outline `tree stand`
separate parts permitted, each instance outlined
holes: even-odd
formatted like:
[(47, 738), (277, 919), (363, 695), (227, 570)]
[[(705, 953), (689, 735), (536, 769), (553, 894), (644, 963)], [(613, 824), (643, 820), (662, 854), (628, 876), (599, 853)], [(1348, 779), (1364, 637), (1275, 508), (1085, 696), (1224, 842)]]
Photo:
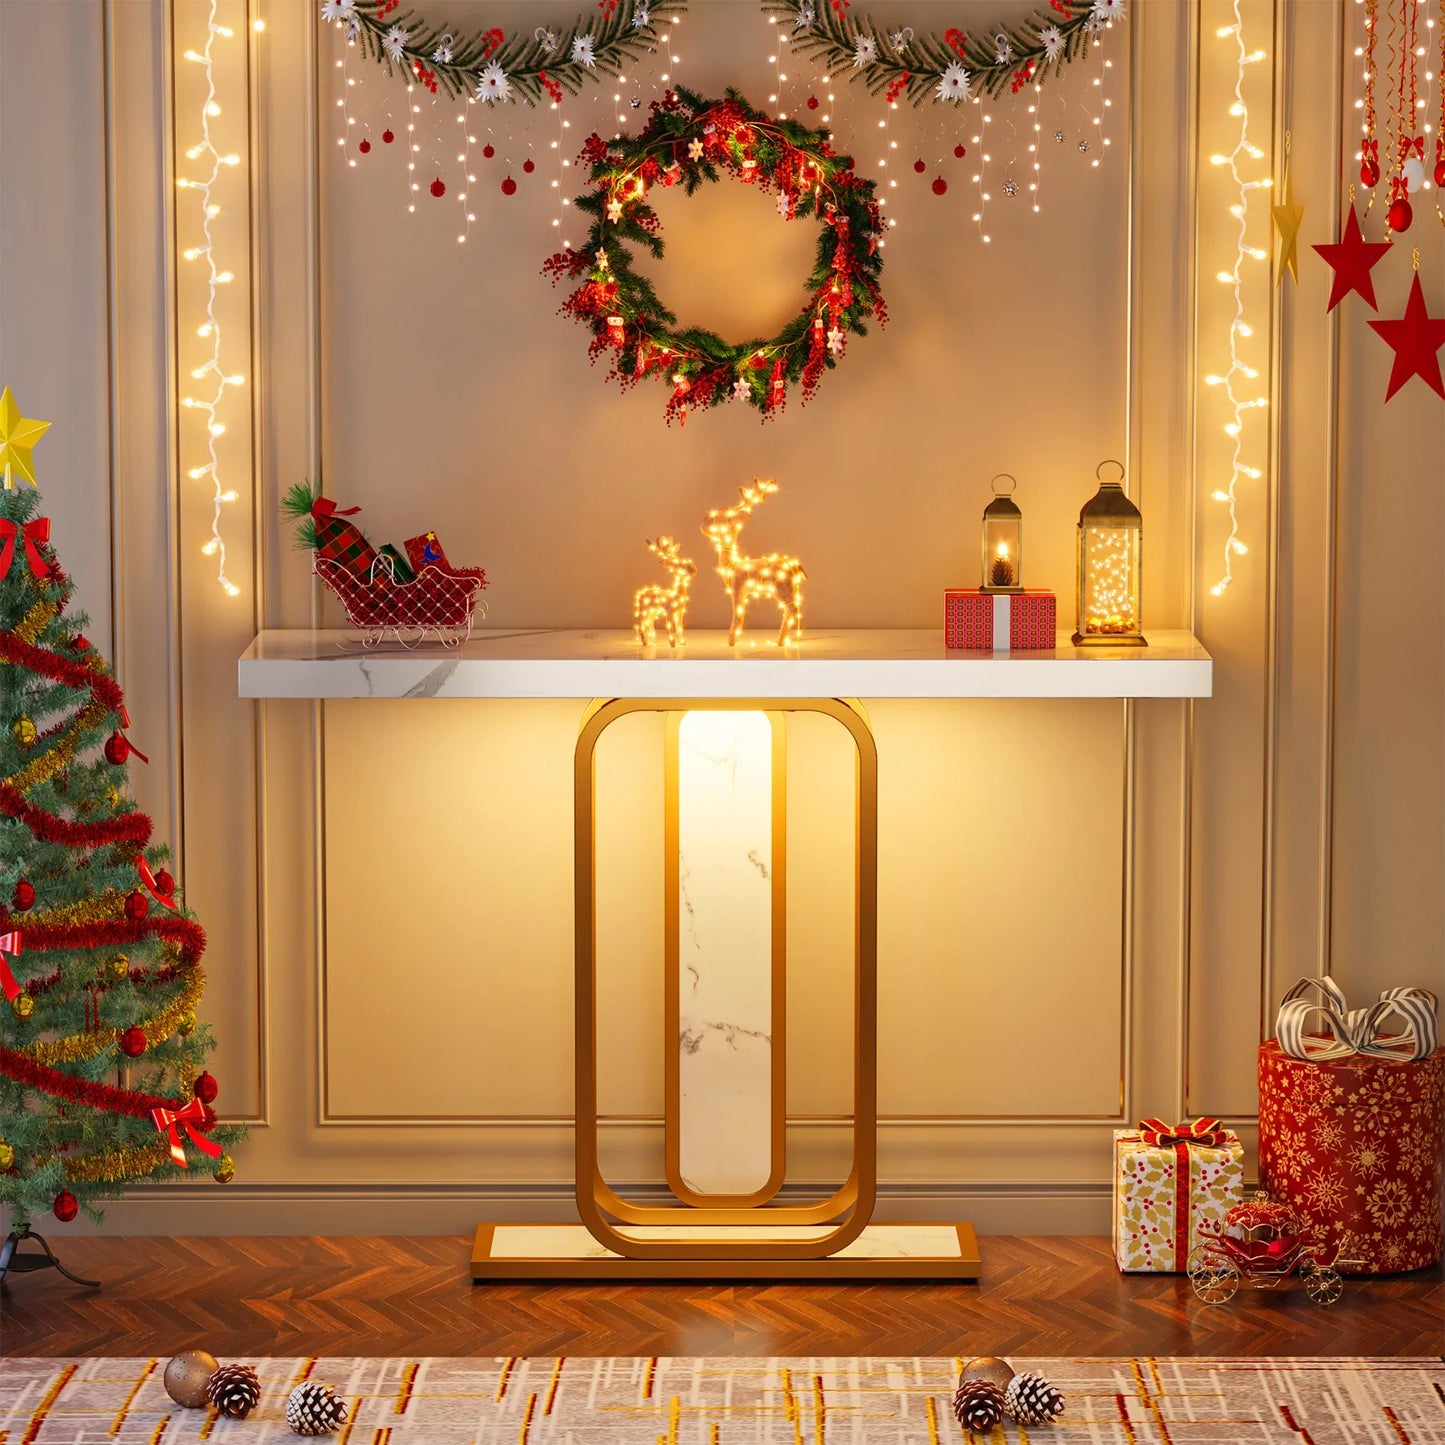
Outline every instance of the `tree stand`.
[[(43, 1237), (31, 1231), (28, 1226), (22, 1226), (9, 1234), (0, 1246), (0, 1283), (11, 1273), (26, 1273), (53, 1268), (70, 1281), (88, 1288), (101, 1288), (100, 1282), (81, 1278), (71, 1272), (62, 1264)], [(20, 1243), (28, 1239), (37, 1242), (42, 1252), (21, 1254), (19, 1250)]]

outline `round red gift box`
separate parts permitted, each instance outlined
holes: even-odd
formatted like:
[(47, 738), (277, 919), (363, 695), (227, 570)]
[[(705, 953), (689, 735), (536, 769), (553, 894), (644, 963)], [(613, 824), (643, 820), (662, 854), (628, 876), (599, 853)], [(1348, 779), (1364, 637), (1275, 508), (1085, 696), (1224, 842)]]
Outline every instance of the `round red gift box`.
[(1341, 1253), (1340, 1270), (1346, 1273), (1384, 1273), (1424, 1268), (1442, 1256), (1442, 1175), (1445, 1166), (1445, 1046), (1418, 1062), (1354, 1054), (1324, 1061), (1294, 1059), (1272, 1039), (1259, 1046), (1259, 1178), (1271, 1197), (1288, 1203), (1308, 1219), (1317, 1237)]

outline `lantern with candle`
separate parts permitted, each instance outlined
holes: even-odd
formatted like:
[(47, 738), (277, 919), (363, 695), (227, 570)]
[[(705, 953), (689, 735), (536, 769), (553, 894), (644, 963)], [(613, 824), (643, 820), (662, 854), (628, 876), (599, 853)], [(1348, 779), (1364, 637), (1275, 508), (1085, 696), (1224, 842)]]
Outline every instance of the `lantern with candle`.
[[(1009, 474), (998, 474), (992, 479), (993, 499), (984, 510), (982, 526), (982, 593), (1018, 594), (1024, 590), (1021, 584), (1022, 541), (1022, 514), (1012, 495), (1017, 481)], [(1001, 481), (1009, 483), (1006, 490), (1001, 490), (998, 485)]]
[[(1123, 490), (1124, 468), (1117, 461), (1102, 462), (1095, 472), (1102, 485), (1082, 509), (1078, 526), (1077, 559), (1077, 629), (1072, 639), (1074, 646), (1146, 646), (1141, 626), (1141, 568), (1142, 516)], [(1119, 468), (1118, 480), (1102, 481), (1101, 472), (1110, 465)]]

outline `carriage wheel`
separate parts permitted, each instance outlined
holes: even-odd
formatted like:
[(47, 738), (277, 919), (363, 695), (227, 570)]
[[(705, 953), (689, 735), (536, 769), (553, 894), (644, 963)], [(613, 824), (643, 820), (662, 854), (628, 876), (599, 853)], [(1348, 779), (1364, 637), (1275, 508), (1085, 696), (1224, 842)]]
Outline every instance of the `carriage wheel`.
[(1190, 1281), (1196, 1297), (1203, 1303), (1212, 1305), (1225, 1303), (1232, 1298), (1239, 1288), (1241, 1275), (1237, 1266), (1226, 1260), (1214, 1260), (1200, 1253), (1190, 1257), (1188, 1269)]
[(1305, 1278), (1306, 1291), (1312, 1302), (1322, 1307), (1329, 1307), (1338, 1302), (1342, 1294), (1342, 1280), (1338, 1271), (1332, 1267), (1316, 1267)]

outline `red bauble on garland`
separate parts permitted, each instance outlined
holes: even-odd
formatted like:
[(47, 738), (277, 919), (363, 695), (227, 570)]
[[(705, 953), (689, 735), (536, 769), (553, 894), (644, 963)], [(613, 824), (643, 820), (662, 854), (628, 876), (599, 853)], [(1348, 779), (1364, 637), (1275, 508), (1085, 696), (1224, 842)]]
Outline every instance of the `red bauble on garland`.
[(369, 154), (372, 148), (371, 143), (369, 139), (363, 138), (358, 145), (359, 152), (364, 155)]
[(140, 921), (147, 917), (149, 910), (149, 901), (145, 894), (137, 889), (128, 894), (125, 901), (124, 908), (126, 917), (133, 921)]
[(79, 1208), (77, 1199), (69, 1190), (63, 1190), (56, 1196), (53, 1206), (53, 1213), (59, 1221), (68, 1223), (76, 1218)]
[(517, 184), (514, 178), (510, 174), (501, 181), (500, 189), (504, 195), (510, 196), (516, 193), (517, 188)]
[(1403, 195), (1391, 202), (1387, 213), (1387, 217), (1390, 228), (1397, 233), (1402, 233), (1408, 230), (1413, 220), (1413, 209), (1408, 199)]
[(941, 176), (937, 176), (932, 183), (932, 190), (935, 195), (940, 196), (946, 194), (948, 188), (947, 181)]
[(132, 755), (140, 758), (142, 762), (148, 762), (148, 758), (127, 739), (119, 730), (111, 734), (104, 747), (104, 755), (107, 761), (117, 766), (124, 765)]
[(444, 196), (446, 191), (445, 183), (437, 176), (430, 185), (430, 192), (433, 197), (440, 198)]
[(19, 912), (28, 911), (34, 904), (36, 897), (35, 889), (29, 881), (22, 877), (16, 881), (12, 895), (12, 907)]
[(130, 1058), (136, 1058), (144, 1053), (148, 1045), (147, 1035), (139, 1026), (132, 1026), (124, 1031), (119, 1040), (119, 1045), (121, 1052)]
[(383, 131), (381, 138), (384, 143), (390, 145), (395, 139), (394, 133), (388, 128)]
[(489, 143), (482, 147), (482, 154), (485, 159), (492, 159), (495, 155), (495, 147)]
[(219, 1092), (217, 1080), (208, 1072), (203, 1071), (196, 1076), (193, 1086), (193, 1094), (204, 1104), (208, 1106), (214, 1102)]
[(173, 897), (176, 885), (173, 876), (164, 868), (160, 868), (154, 876), (156, 891), (164, 897)]
[(535, 170), (535, 163), (529, 158), (523, 162), (522, 168), (525, 174), (532, 174)]

